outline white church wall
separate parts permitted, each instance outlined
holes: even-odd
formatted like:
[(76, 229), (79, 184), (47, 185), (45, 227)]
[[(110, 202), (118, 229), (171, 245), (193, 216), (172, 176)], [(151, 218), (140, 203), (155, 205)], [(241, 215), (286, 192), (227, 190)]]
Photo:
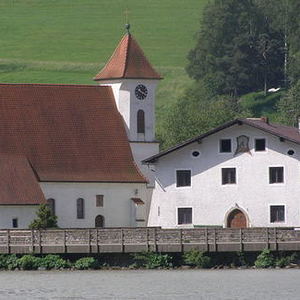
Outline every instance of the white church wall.
[[(300, 190), (300, 146), (287, 142), (280, 142), (279, 138), (245, 125), (239, 126), (238, 125), (221, 131), (202, 140), (201, 144), (194, 143), (160, 158), (155, 165), (156, 187), (153, 192), (148, 224), (150, 226), (160, 226), (168, 228), (184, 226), (177, 224), (177, 207), (193, 207), (193, 225), (211, 225), (226, 226), (226, 216), (230, 210), (240, 207), (249, 217), (249, 226), (255, 227), (266, 226), (300, 226), (299, 198)], [(192, 170), (191, 187), (176, 187), (176, 169)], [(221, 169), (225, 167), (236, 167), (237, 184), (222, 185), (221, 178)], [(285, 205), (285, 222), (270, 223), (270, 209), (270, 205)], [(269, 170), (270, 166), (284, 166), (284, 183), (269, 184)], [(236, 147), (236, 136), (245, 135), (250, 138), (249, 146), (252, 154), (246, 153), (234, 155)], [(219, 153), (219, 140), (225, 138), (232, 138), (232, 153)], [(266, 138), (266, 144), (267, 148), (265, 152), (254, 152), (254, 138)], [(200, 155), (196, 158), (190, 154), (195, 150), (200, 150)], [(289, 149), (293, 149), (295, 153), (292, 157), (286, 154)]]
[(0, 228), (3, 229), (9, 229), (13, 228), (13, 224), (12, 220), (17, 218), (18, 227), (14, 229), (21, 229), (28, 228), (29, 224), (36, 218), (36, 212), (38, 208), (38, 206), (34, 205), (15, 205), (11, 206), (7, 205), (3, 206), (4, 205), (0, 206)]
[[(105, 219), (105, 227), (130, 227), (136, 225), (135, 218), (132, 214), (132, 210), (131, 208), (132, 202), (131, 198), (136, 197), (141, 198), (144, 202), (148, 200), (145, 194), (145, 184), (123, 183), (47, 183), (45, 182), (40, 184), (45, 195), (46, 199), (52, 198), (55, 199), (55, 209), (58, 220), (58, 226), (64, 228), (74, 228), (95, 227), (95, 219), (97, 215), (102, 215)], [(76, 202), (78, 198), (83, 198), (85, 203), (84, 218), (79, 220), (77, 217), (77, 209)], [(103, 207), (96, 207), (96, 195), (103, 195)], [(143, 217), (146, 221), (146, 216)], [(141, 224), (141, 226), (146, 224)]]

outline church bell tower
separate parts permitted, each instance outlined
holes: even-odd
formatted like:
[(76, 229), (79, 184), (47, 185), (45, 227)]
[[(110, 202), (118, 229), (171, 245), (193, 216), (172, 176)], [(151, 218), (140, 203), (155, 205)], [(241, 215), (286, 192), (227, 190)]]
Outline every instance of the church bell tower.
[(129, 31), (130, 27), (128, 23), (126, 26), (127, 32), (122, 39), (109, 60), (102, 70), (95, 76), (94, 80), (99, 82), (100, 85), (107, 85), (111, 86), (115, 97), (116, 105), (124, 120), (128, 137), (134, 158), (141, 170), (148, 179), (151, 185), (153, 174), (149, 171), (147, 167), (140, 165), (142, 160), (158, 153), (159, 149), (158, 142), (155, 141), (155, 92), (157, 84), (162, 77), (152, 66), (144, 54), (143, 51)]

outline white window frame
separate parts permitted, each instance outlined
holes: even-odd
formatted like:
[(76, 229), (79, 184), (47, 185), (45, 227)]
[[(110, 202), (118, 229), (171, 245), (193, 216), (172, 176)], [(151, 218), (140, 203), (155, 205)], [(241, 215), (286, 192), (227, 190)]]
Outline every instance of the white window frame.
[[(192, 169), (188, 168), (178, 168), (180, 169), (175, 169), (175, 188), (178, 189), (191, 189), (193, 184), (192, 179), (193, 176)], [(177, 183), (177, 171), (190, 171), (191, 173), (191, 185), (189, 186), (179, 186), (178, 188)]]
[[(194, 207), (192, 206), (176, 206), (176, 226), (179, 227), (194, 227)], [(186, 224), (178, 224), (178, 209), (181, 208), (191, 208), (192, 210), (192, 223)]]
[[(268, 213), (268, 224), (271, 225), (277, 224), (286, 225), (287, 223), (287, 211), (286, 204), (280, 203), (273, 203), (268, 205), (269, 210)], [(271, 222), (271, 206), (284, 206), (284, 222)]]
[[(233, 153), (233, 149), (234, 147), (233, 142), (233, 138), (231, 137), (221, 137), (223, 138), (219, 138), (218, 141), (218, 154), (223, 155), (228, 155)], [(221, 152), (221, 140), (230, 140), (231, 142), (231, 152)]]
[[(268, 186), (284, 186), (286, 183), (286, 169), (285, 165), (269, 165), (268, 168)], [(275, 183), (270, 183), (270, 168), (274, 168), (272, 167), (283, 167), (283, 182)]]
[[(238, 184), (238, 170), (237, 166), (222, 166), (220, 169), (221, 180), (220, 185), (223, 187), (231, 186), (231, 187), (239, 185)], [(236, 183), (231, 183), (223, 184), (222, 181), (223, 183), (222, 169), (230, 169), (228, 168), (233, 168), (235, 169)]]

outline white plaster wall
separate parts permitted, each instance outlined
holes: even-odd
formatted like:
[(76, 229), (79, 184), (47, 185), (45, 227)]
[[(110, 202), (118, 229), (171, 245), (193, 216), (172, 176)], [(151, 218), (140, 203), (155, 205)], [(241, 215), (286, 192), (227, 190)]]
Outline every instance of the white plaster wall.
[(38, 206), (34, 205), (33, 206), (29, 205), (25, 205), (3, 206), (4, 205), (0, 206), (0, 228), (3, 229), (9, 229), (13, 228), (12, 225), (12, 219), (17, 218), (18, 220), (18, 228), (21, 229), (28, 228), (29, 224), (36, 218), (36, 211), (38, 208)]
[(158, 153), (159, 151), (159, 143), (155, 142), (151, 143), (137, 142), (130, 142), (131, 150), (135, 161), (143, 174), (148, 180), (148, 187), (152, 187), (153, 188), (155, 184), (154, 174), (156, 174), (152, 171), (155, 167), (150, 167), (146, 165), (142, 165), (141, 161)]
[[(196, 142), (159, 159), (155, 165), (156, 187), (153, 192), (148, 225), (150, 226), (177, 227), (177, 207), (193, 207), (193, 225), (213, 225), (226, 226), (225, 215), (235, 207), (240, 207), (248, 214), (249, 225), (253, 227), (266, 226), (300, 226), (300, 166), (299, 162), (300, 156), (300, 146), (287, 142), (280, 142), (278, 138), (257, 129), (244, 125), (237, 125), (203, 139), (201, 145)], [(285, 205), (286, 218), (284, 223), (270, 223), (269, 205)], [(192, 173), (192, 186), (176, 188), (176, 169), (190, 169)], [(227, 185), (221, 185), (221, 171), (223, 167), (236, 167), (237, 184)], [(284, 166), (284, 184), (269, 184), (269, 166)], [(245, 135), (250, 137), (251, 154), (246, 153), (234, 155), (236, 147), (236, 136)], [(232, 138), (233, 152), (228, 154), (219, 153), (219, 140), (224, 138)], [(267, 152), (255, 152), (253, 148), (255, 138), (266, 138)], [(196, 159), (190, 155), (193, 150), (199, 150), (201, 154)], [(296, 150), (293, 157), (287, 155), (288, 149)]]
[[(118, 227), (122, 226), (127, 227), (136, 226), (136, 216), (132, 215), (132, 197), (139, 197), (145, 202), (147, 201), (145, 184), (125, 183), (45, 183), (39, 183), (45, 195), (46, 199), (51, 198), (55, 199), (55, 208), (58, 219), (58, 226), (64, 228), (76, 228), (95, 227), (95, 219), (97, 215), (103, 215), (105, 219), (105, 227)], [(77, 213), (76, 200), (82, 197), (85, 201), (85, 219), (77, 219)], [(104, 203), (103, 207), (96, 207), (96, 195), (104, 195)], [(144, 209), (146, 210), (146, 204)]]

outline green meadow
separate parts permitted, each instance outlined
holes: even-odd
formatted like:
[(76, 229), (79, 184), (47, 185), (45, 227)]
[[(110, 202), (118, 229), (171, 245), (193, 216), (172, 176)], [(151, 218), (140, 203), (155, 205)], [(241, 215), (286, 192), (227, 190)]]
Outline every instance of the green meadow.
[(128, 20), (131, 25), (131, 32), (138, 41), (151, 62), (161, 73), (164, 78), (159, 85), (157, 96), (158, 129), (165, 112), (180, 93), (189, 80), (184, 70), (187, 54), (194, 44), (202, 9), (208, 0), (0, 0), (0, 17), (0, 83), (18, 83), (22, 82), (35, 83), (95, 84), (92, 79), (109, 58), (121, 38), (125, 32), (124, 25)]

